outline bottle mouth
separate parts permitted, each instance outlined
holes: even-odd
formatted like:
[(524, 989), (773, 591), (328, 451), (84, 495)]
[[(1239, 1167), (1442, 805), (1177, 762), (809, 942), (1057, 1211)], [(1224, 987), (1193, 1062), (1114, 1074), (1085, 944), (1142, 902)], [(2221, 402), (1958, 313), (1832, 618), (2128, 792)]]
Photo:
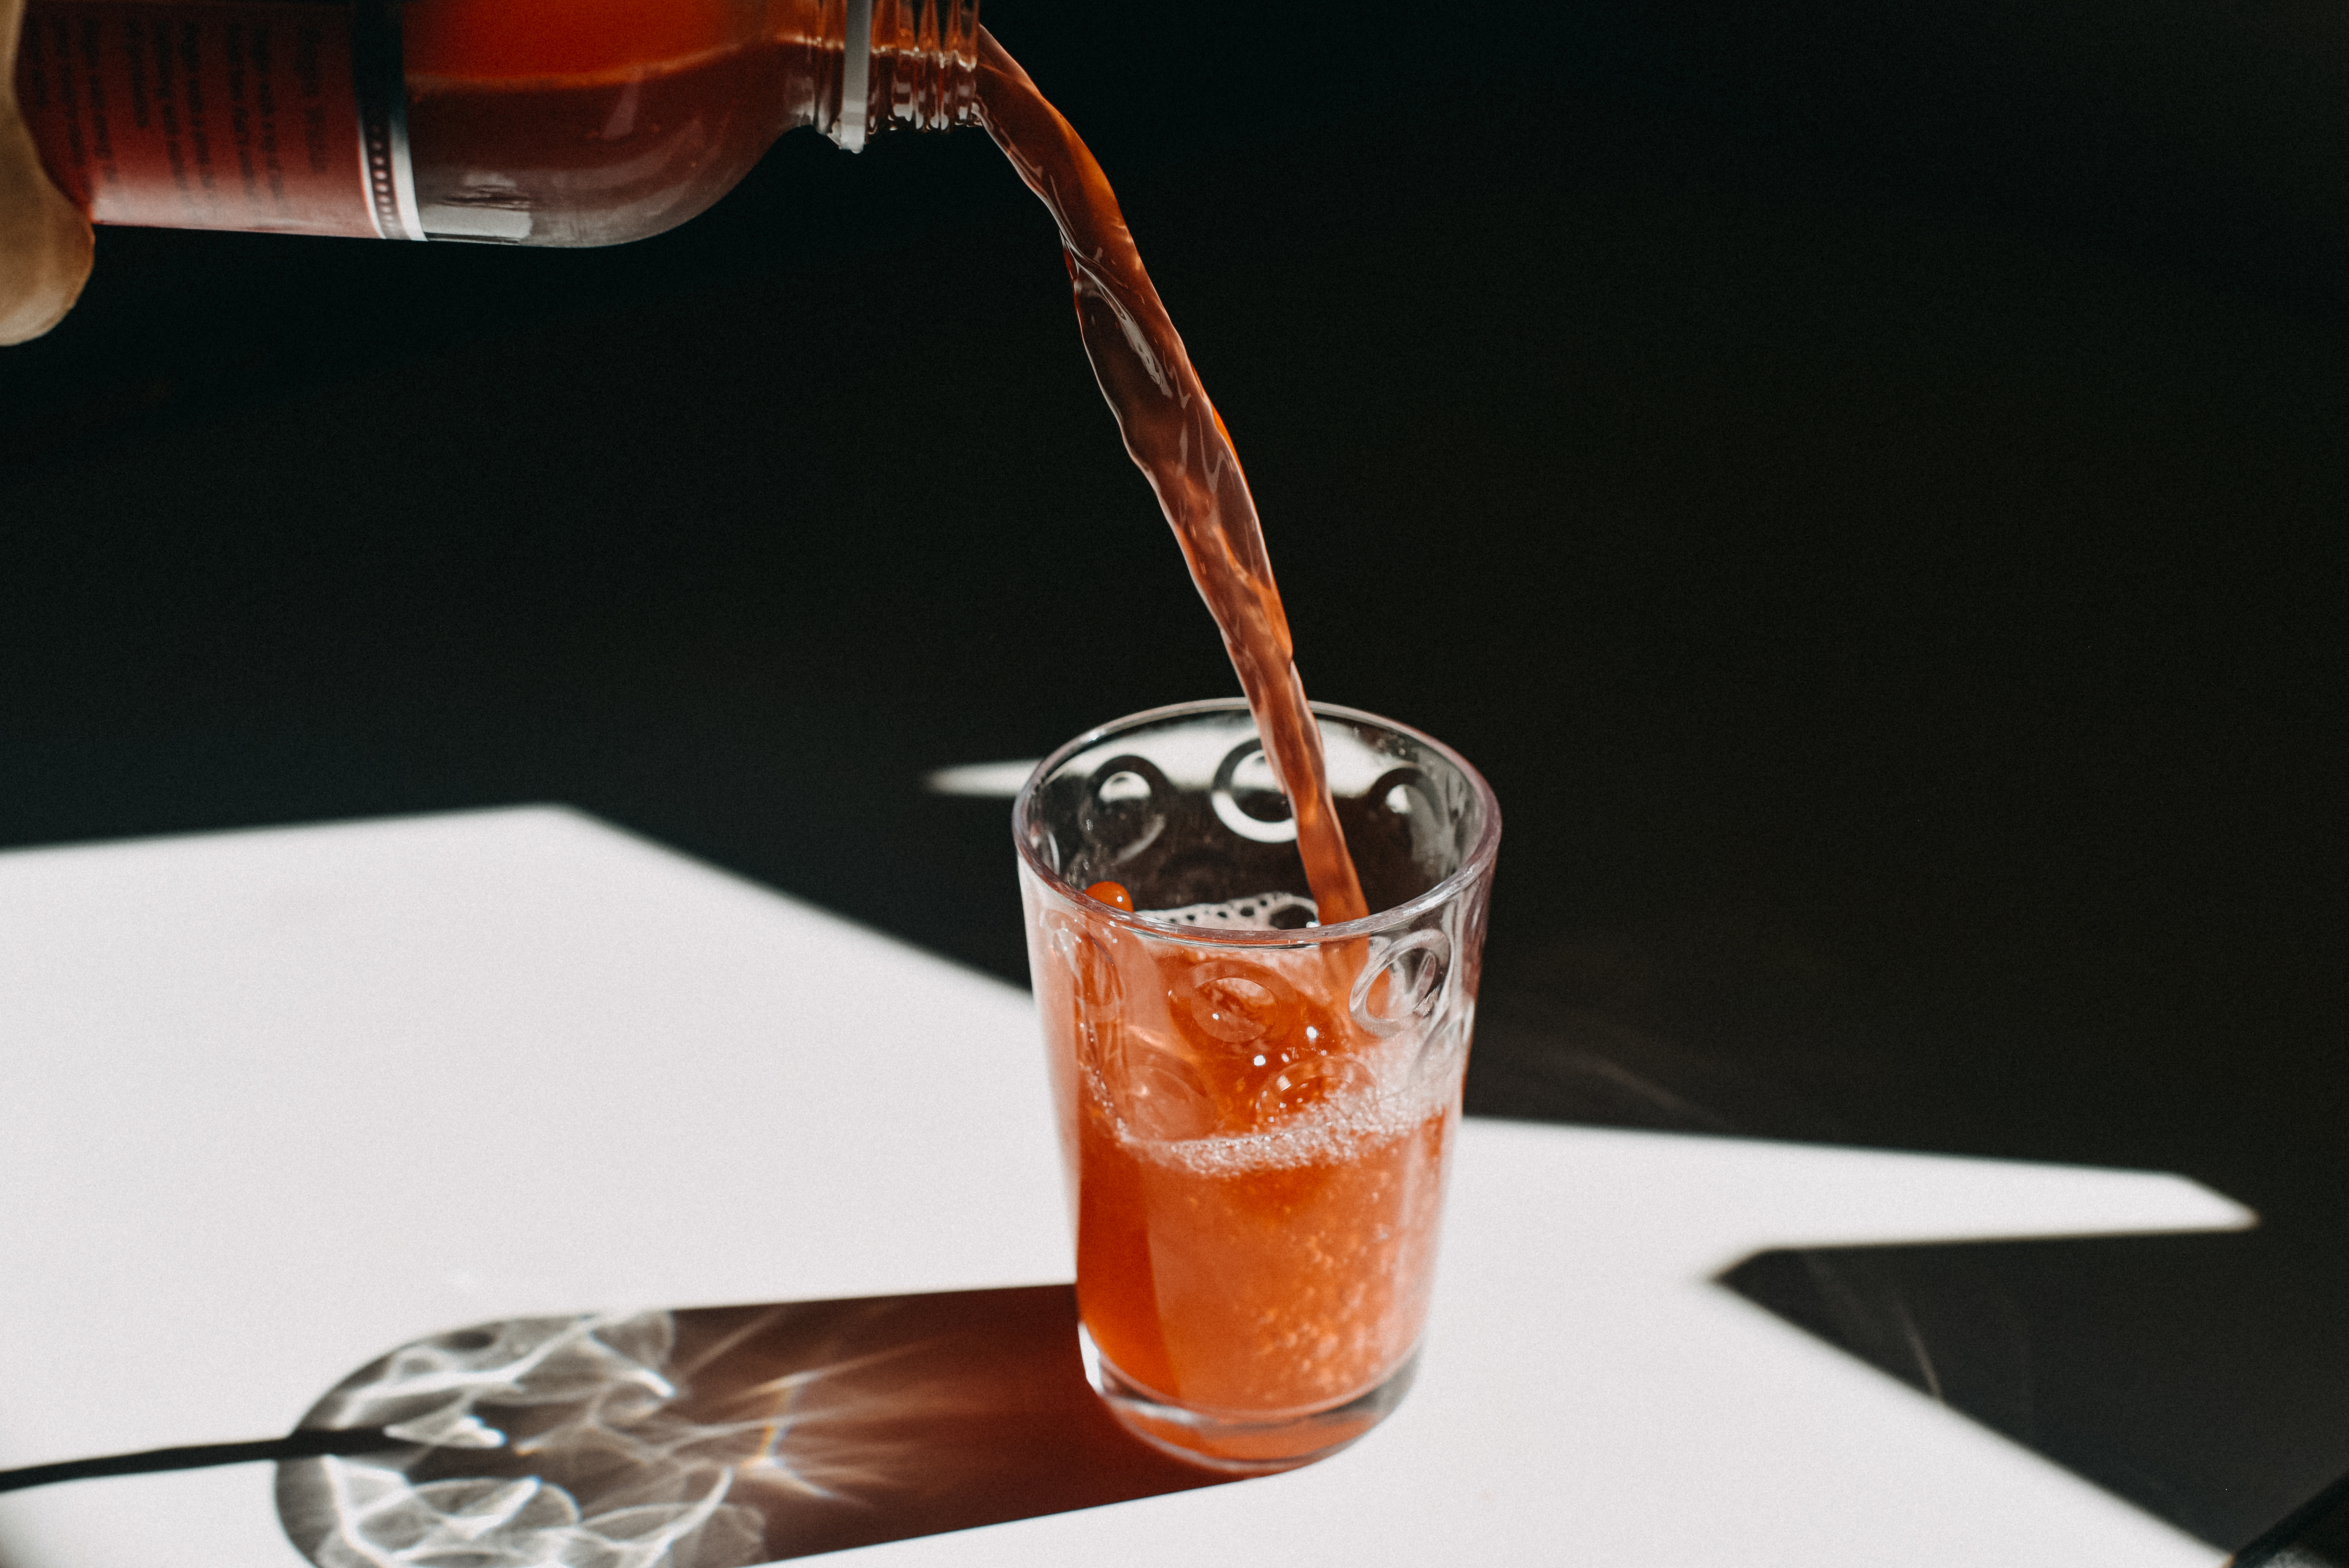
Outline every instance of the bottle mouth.
[(976, 76), (979, 36), (978, 0), (843, 0), (836, 111), (825, 130), (835, 144), (851, 152), (860, 151), (877, 132), (898, 126), (934, 130), (976, 122)]
[(865, 144), (870, 113), (873, 0), (846, 0), (843, 39), (841, 107), (835, 140), (843, 149), (853, 153), (861, 151)]

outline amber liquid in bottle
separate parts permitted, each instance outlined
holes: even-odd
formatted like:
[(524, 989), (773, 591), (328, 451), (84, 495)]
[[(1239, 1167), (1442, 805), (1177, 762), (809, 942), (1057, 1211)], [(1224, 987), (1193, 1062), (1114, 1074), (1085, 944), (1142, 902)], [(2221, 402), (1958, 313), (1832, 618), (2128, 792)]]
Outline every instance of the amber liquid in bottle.
[[(400, 21), (409, 125), (422, 224), (429, 234), (571, 245), (610, 244), (667, 228), (702, 211), (740, 180), (783, 130), (811, 126), (840, 138), (854, 109), (843, 94), (843, 0), (409, 0)], [(865, 114), (851, 144), (888, 125), (941, 128), (968, 120), (977, 26), (975, 0), (875, 0)]]
[(429, 236), (574, 245), (607, 244), (669, 227), (701, 212), (741, 180), (783, 130), (812, 120), (818, 91), (836, 91), (840, 52), (813, 29), (771, 25), (744, 33), (729, 6), (703, 4), (533, 4), (512, 0), (429, 0), (406, 7), (401, 23), (408, 120), (420, 223)]
[[(18, 95), (51, 178), (101, 223), (578, 246), (618, 243), (655, 234), (699, 213), (741, 179), (781, 132), (803, 125), (839, 135), (843, 108), (843, 0), (30, 0), (17, 73)], [(975, 0), (874, 0), (865, 130), (894, 125), (941, 126), (965, 119), (976, 33)]]

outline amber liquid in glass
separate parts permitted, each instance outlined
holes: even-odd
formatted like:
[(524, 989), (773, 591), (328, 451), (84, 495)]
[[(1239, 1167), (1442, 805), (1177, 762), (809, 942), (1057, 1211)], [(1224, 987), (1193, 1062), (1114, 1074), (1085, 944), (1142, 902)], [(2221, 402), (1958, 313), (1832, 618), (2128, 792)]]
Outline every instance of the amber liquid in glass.
[[(1350, 1409), (1408, 1365), (1424, 1323), (1456, 1094), (1449, 1083), (1390, 1099), (1364, 1092), (1376, 1041), (1350, 1014), (1349, 994), (1364, 961), (1363, 943), (1235, 956), (1122, 940), (1106, 912), (1082, 915), (1081, 949), (1123, 975), (1100, 997), (1060, 993), (1061, 975), (1040, 964), (1040, 1002), (1076, 1198), (1080, 1310), (1088, 1333), (1121, 1386), (1141, 1394), (1158, 1413), (1127, 1403), (1121, 1417), (1163, 1445), (1226, 1467), (1274, 1467), (1303, 1458), (1286, 1419)], [(1297, 825), (1299, 851), (1323, 926), (1370, 913), (1327, 783), (1321, 741), (1306, 700), (1257, 513), (1233, 447), (1146, 274), (1106, 178), (1081, 141), (1014, 61), (981, 29), (977, 91), (983, 122), (1059, 224), (1084, 344), (1132, 457), (1150, 481), (1221, 633)], [(1115, 995), (1174, 998), (1164, 1026), (1101, 1022), (1102, 1004)], [(1153, 1125), (1151, 1075), (1169, 1075), (1195, 1125)], [(1317, 1453), (1343, 1444), (1379, 1419), (1378, 1411), (1314, 1428)]]

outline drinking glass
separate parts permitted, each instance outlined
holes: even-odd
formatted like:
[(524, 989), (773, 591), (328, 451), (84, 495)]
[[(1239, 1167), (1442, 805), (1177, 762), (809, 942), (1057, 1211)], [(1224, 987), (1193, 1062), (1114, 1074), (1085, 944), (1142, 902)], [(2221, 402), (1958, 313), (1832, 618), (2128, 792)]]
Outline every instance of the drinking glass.
[(1462, 757), (1423, 733), (1366, 713), (1315, 703), (1336, 809), (1373, 914), (1346, 924), (1317, 925), (1287, 810), (1244, 702), (1229, 699), (1163, 708), (1115, 722), (1073, 740), (1039, 765), (1016, 800), (1014, 823), (1034, 987), (1041, 1017), (1076, 1238), (1081, 1344), (1092, 1384), (1121, 1423), (1151, 1443), (1195, 1463), (1243, 1473), (1284, 1469), (1333, 1453), (1381, 1421), (1408, 1390), (1424, 1327), (1448, 1158), (1455, 1135), (1501, 819), (1489, 786)]

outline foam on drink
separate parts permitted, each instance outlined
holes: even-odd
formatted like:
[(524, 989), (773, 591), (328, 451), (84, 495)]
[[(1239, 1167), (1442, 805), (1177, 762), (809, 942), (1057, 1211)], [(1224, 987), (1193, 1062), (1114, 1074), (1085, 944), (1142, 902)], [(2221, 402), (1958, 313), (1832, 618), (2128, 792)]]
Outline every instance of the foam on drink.
[(1172, 927), (1247, 929), (1294, 929), (1320, 923), (1316, 901), (1292, 893), (1275, 891), (1243, 898), (1137, 912), (1143, 919)]

